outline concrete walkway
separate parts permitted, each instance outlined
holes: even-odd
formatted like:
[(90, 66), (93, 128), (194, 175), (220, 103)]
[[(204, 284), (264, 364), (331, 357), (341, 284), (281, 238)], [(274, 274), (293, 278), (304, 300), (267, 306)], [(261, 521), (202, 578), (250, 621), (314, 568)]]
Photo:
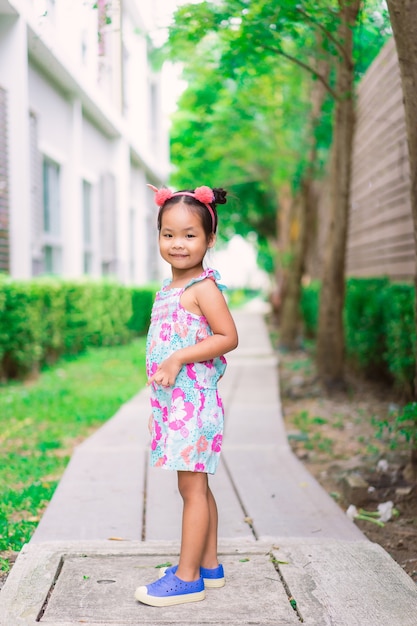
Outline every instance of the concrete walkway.
[(135, 587), (155, 580), (158, 565), (178, 560), (181, 517), (181, 504), (174, 473), (148, 467), (148, 432), (149, 399), (147, 389), (138, 394), (95, 434), (78, 447), (31, 542), (24, 547), (0, 595), (0, 626), (28, 626), (46, 622), (49, 626), (102, 625), (162, 624), (201, 625), (286, 625), (303, 623), (316, 626), (417, 626), (417, 586), (380, 546), (370, 543), (298, 461), (287, 444), (280, 408), (276, 357), (271, 347), (261, 314), (240, 312), (236, 316), (241, 346), (228, 357), (229, 367), (221, 386), (227, 413), (224, 451), (219, 471), (210, 481), (220, 510), (220, 552), (228, 583), (223, 590), (208, 590), (205, 602), (162, 609), (141, 605), (132, 598)]

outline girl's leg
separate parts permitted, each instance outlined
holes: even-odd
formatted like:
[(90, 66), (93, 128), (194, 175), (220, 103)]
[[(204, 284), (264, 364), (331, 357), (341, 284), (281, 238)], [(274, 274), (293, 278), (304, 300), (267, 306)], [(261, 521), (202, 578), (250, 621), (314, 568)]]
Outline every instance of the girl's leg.
[(217, 566), (217, 507), (213, 496), (208, 486), (208, 478), (206, 473), (178, 471), (178, 484), (180, 493), (183, 499), (182, 539), (179, 565), (176, 573), (179, 578), (186, 581), (197, 580), (200, 575), (200, 566), (213, 567)]
[(209, 486), (207, 491), (208, 495), (209, 515), (209, 528), (205, 547), (201, 562), (201, 566), (209, 569), (216, 568), (218, 565), (217, 543), (218, 535), (218, 514), (216, 502)]

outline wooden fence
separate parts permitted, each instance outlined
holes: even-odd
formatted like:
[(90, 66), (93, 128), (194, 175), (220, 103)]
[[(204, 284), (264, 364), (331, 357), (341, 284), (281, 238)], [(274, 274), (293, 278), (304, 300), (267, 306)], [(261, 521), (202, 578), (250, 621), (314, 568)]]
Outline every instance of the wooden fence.
[(347, 274), (353, 276), (378, 276), (385, 275), (395, 280), (411, 280), (415, 273), (415, 251), (409, 191), (410, 187), (410, 178), (404, 108), (399, 69), (394, 41), (392, 38), (385, 46), (362, 80), (358, 89), (357, 116), (353, 158), (350, 218), (347, 249)]

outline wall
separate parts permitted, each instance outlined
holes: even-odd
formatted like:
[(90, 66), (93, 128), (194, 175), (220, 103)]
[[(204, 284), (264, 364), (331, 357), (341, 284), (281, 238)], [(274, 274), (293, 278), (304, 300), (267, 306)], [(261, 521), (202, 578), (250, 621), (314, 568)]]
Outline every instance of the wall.
[(410, 199), (409, 195), (410, 179), (405, 121), (399, 69), (394, 40), (390, 39), (362, 80), (358, 89), (357, 122), (354, 145), (351, 196), (351, 208), (347, 252), (347, 274), (353, 276), (378, 276), (385, 275), (395, 280), (411, 280), (415, 272), (415, 254)]

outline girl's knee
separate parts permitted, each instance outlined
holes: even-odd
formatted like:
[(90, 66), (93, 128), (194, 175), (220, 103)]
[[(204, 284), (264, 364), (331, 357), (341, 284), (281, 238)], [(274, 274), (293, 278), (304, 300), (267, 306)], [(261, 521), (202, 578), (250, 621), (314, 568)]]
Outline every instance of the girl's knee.
[(203, 495), (207, 497), (208, 491), (208, 483), (207, 474), (199, 472), (178, 471), (178, 485), (179, 491), (183, 499), (199, 495)]

